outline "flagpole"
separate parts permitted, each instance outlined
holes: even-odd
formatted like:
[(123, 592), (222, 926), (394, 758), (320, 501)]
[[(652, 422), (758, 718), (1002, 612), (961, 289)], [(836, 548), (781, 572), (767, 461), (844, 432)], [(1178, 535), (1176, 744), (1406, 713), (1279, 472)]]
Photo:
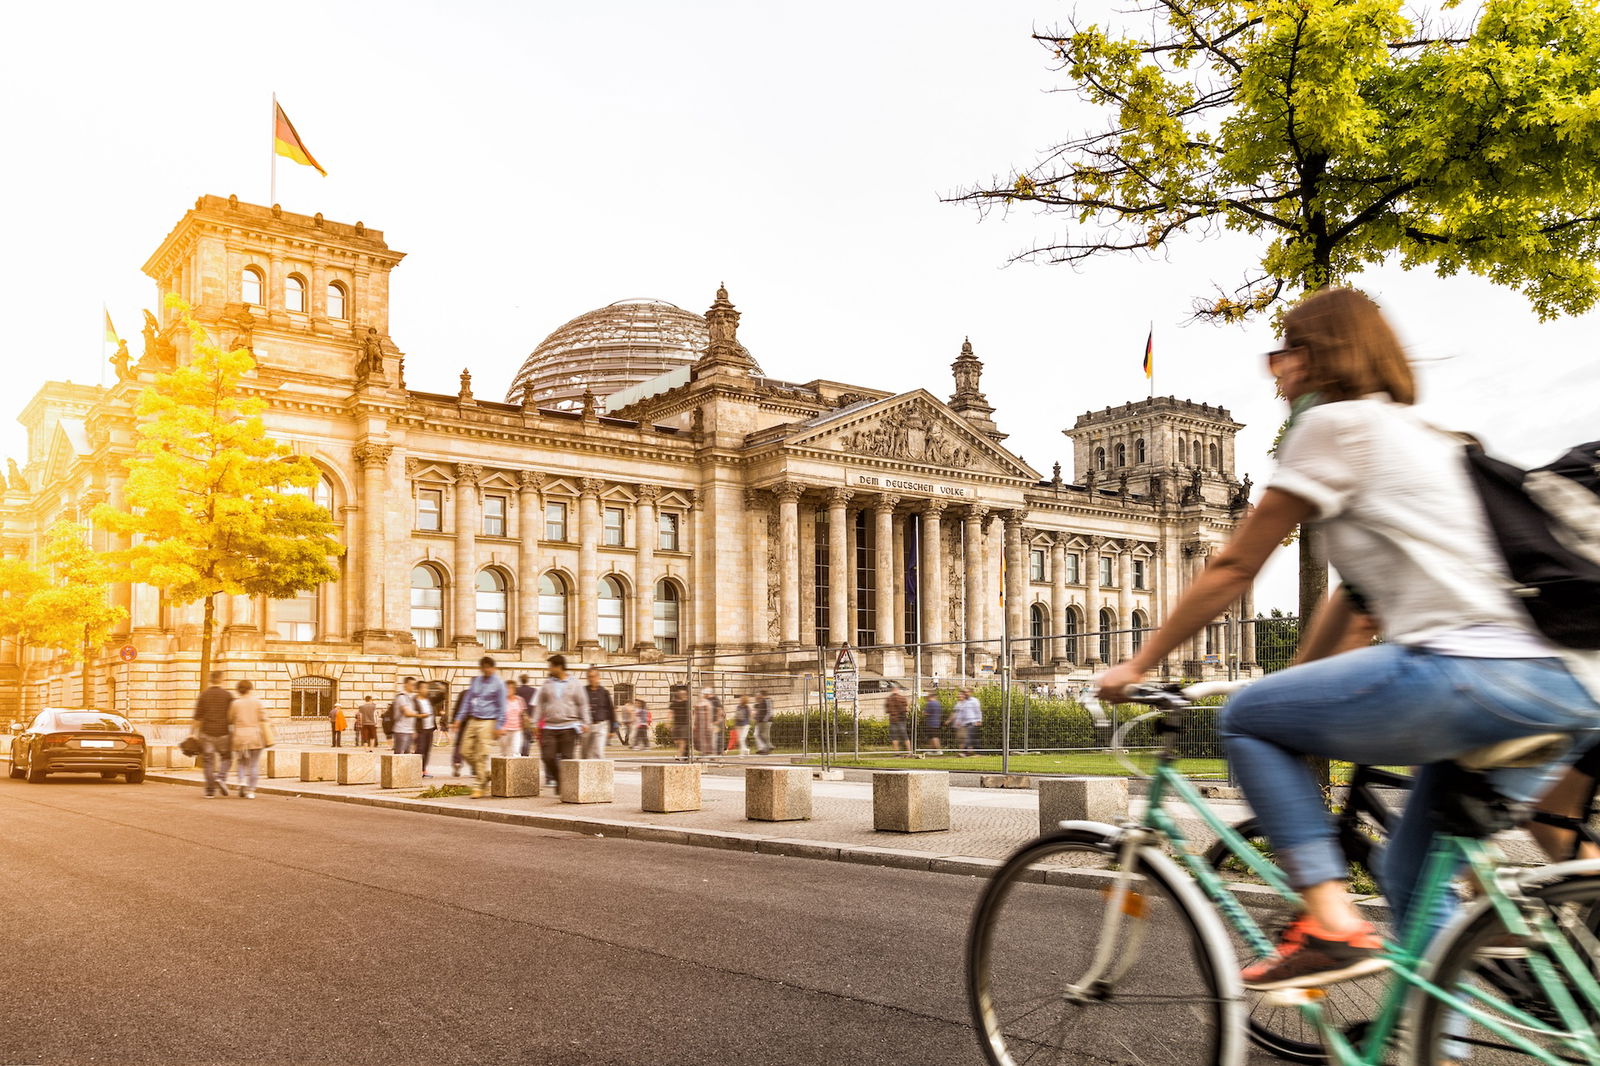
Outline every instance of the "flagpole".
[(272, 110), (269, 134), (269, 150), (271, 157), (271, 174), (269, 200), (269, 207), (276, 204), (276, 164), (277, 152), (275, 147), (277, 106), (275, 92), (273, 91), (271, 97), (271, 106)]
[(1150, 339), (1148, 343), (1149, 348), (1150, 372), (1148, 376), (1149, 394), (1149, 398), (1153, 400), (1154, 394), (1154, 374), (1153, 351), (1153, 318), (1150, 322), (1148, 335)]

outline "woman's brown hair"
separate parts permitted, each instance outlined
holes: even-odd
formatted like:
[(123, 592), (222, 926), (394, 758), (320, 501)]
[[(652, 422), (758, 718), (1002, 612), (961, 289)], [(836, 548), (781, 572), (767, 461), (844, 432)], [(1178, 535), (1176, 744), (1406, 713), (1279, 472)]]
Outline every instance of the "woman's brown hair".
[(1376, 304), (1368, 296), (1346, 287), (1316, 291), (1286, 313), (1284, 320), (1284, 346), (1290, 348), (1302, 347), (1308, 351), (1308, 387), (1319, 392), (1325, 401), (1351, 400), (1375, 392), (1386, 392), (1395, 403), (1414, 404), (1416, 397), (1414, 377), (1398, 340)]

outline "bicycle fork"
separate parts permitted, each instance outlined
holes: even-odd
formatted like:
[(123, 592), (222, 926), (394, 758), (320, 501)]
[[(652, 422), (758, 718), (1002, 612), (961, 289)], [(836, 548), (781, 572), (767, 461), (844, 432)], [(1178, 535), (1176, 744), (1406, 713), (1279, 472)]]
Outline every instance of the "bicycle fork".
[[(1119, 842), (1117, 868), (1112, 883), (1101, 891), (1106, 900), (1095, 956), (1083, 976), (1064, 990), (1070, 999), (1104, 999), (1136, 961), (1148, 928), (1148, 901), (1135, 885), (1137, 852), (1148, 843), (1143, 832), (1126, 828)], [(1129, 926), (1125, 942), (1122, 936), (1123, 926)]]

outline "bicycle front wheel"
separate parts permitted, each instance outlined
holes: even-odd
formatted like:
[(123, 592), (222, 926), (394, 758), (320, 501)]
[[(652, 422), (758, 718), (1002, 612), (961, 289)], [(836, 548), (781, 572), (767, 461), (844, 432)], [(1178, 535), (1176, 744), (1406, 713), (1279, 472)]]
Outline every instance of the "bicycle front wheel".
[(968, 938), (967, 981), (970, 1007), (984, 1057), (991, 1066), (1125, 1060), (1155, 1066), (1232, 1066), (1240, 1060), (1242, 1043), (1235, 963), (1216, 917), (1188, 879), (1171, 862), (1149, 848), (1137, 851), (1130, 869), (1121, 871), (1116, 834), (1085, 829), (1063, 831), (1038, 839), (1014, 853), (988, 883), (977, 906)]

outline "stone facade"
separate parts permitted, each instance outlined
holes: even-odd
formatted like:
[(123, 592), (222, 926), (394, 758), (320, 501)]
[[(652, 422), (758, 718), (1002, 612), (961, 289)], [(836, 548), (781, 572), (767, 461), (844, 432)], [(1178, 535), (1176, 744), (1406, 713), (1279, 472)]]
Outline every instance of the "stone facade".
[[(948, 402), (925, 389), (897, 393), (823, 380), (796, 383), (767, 376), (737, 338), (739, 313), (721, 288), (705, 316), (708, 344), (693, 363), (609, 398), (586, 392), (578, 410), (543, 405), (530, 388), (509, 404), (475, 396), (469, 368), (455, 396), (407, 389), (404, 354), (388, 333), (389, 272), (403, 259), (375, 230), (207, 195), (187, 212), (143, 267), (163, 293), (178, 292), (219, 341), (252, 349), (258, 362), (249, 384), (267, 401), (269, 430), (317, 463), (325, 476), (317, 490), (347, 545), (342, 579), (291, 602), (232, 597), (219, 605), (218, 666), (253, 678), (276, 715), (391, 693), (398, 673), (464, 681), (481, 653), (534, 668), (553, 647), (584, 661), (615, 666), (711, 655), (770, 675), (815, 667), (815, 646), (851, 641), (869, 672), (959, 674), (995, 666), (1006, 629), (1016, 670), (1036, 678), (1080, 677), (1132, 651), (1140, 628), (1155, 625), (1242, 513), (1244, 492), (1233, 473), (1234, 423), (1224, 409), (1162, 397), (1082, 415), (1070, 429), (1078, 475), (1045, 477), (1005, 448), (971, 343), (961, 345)], [(28, 552), (58, 518), (85, 518), (98, 500), (120, 501), (140, 390), (187, 355), (189, 339), (169, 311), (148, 321), (141, 358), (122, 358), (110, 388), (48, 382), (22, 411), (30, 451), (0, 494), (0, 548)], [(146, 719), (185, 716), (193, 700), (201, 606), (171, 606), (157, 588), (120, 586), (113, 595), (130, 613), (123, 632), (88, 666), (98, 702)], [(78, 671), (41, 662), (26, 705), (77, 705)], [(0, 718), (19, 713), (16, 655), (0, 664)], [(1198, 638), (1169, 666), (1190, 676), (1206, 671), (1207, 638)], [(125, 643), (138, 650), (131, 664), (114, 654)]]

